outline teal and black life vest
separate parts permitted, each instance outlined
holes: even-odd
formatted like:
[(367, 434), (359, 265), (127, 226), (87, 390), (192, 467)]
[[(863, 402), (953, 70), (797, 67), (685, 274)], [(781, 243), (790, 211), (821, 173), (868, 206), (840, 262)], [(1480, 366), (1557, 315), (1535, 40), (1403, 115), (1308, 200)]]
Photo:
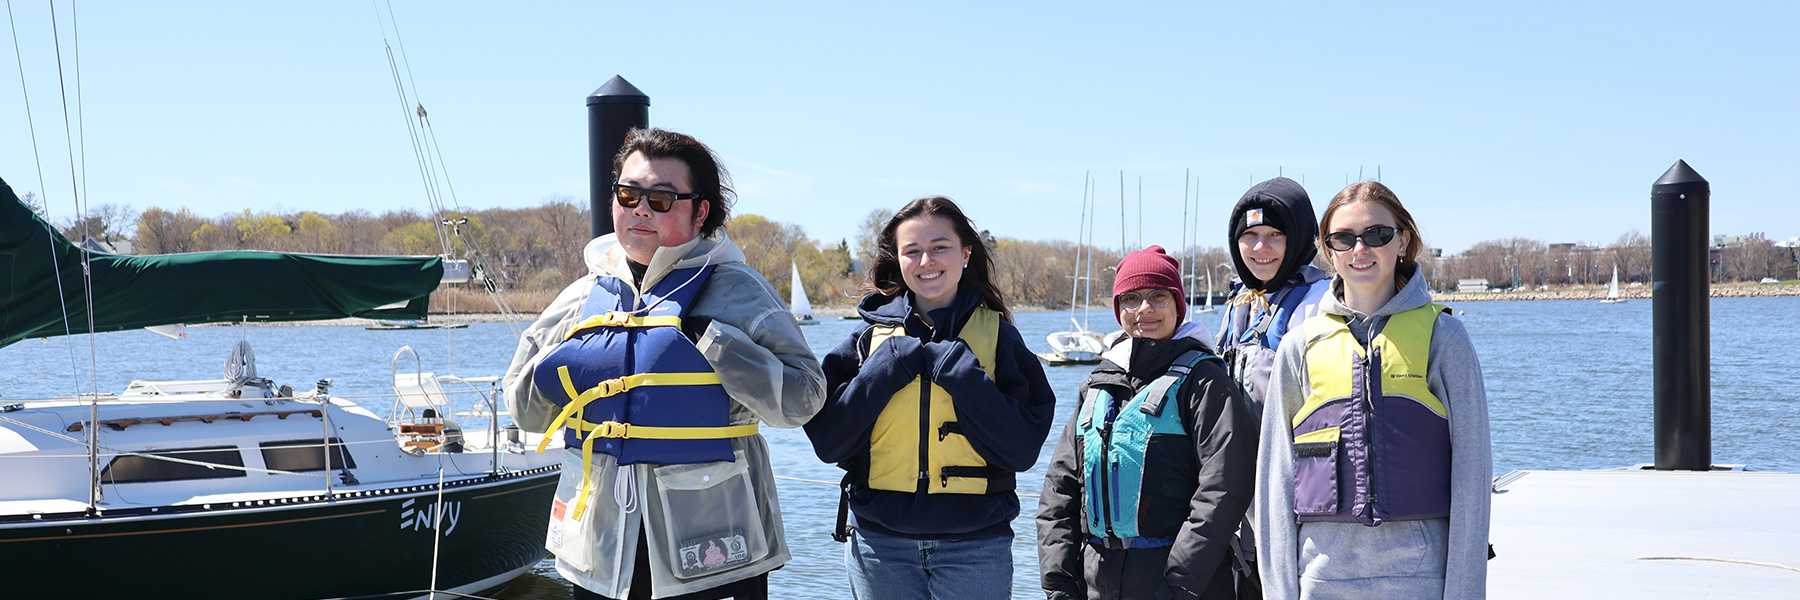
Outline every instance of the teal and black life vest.
[(1380, 330), (1371, 332), (1366, 348), (1356, 340), (1342, 315), (1321, 314), (1307, 319), (1301, 328), (1306, 338), (1305, 362), (1310, 386), (1303, 405), (1292, 419), (1296, 517), (1299, 522), (1352, 522), (1374, 527), (1387, 520), (1423, 520), (1449, 516), (1451, 449), (1447, 408), (1429, 389), (1427, 377), (1431, 339), (1438, 314), (1449, 309), (1431, 303), (1390, 316)]
[(730, 399), (710, 364), (681, 329), (681, 321), (713, 270), (713, 266), (673, 270), (639, 298), (618, 278), (598, 277), (581, 314), (582, 319), (535, 368), (532, 380), (538, 392), (563, 408), (546, 433), (546, 440), (561, 429), (566, 447), (583, 449), (584, 477), (576, 512), (585, 507), (592, 452), (614, 456), (620, 466), (642, 463), (662, 465), (734, 461), (730, 438), (756, 435), (757, 424), (730, 425)]
[(1091, 543), (1114, 549), (1172, 546), (1176, 533), (1189, 514), (1192, 497), (1197, 485), (1194, 472), (1193, 444), (1181, 415), (1178, 393), (1191, 370), (1206, 360), (1220, 361), (1218, 356), (1195, 349), (1181, 354), (1167, 371), (1120, 406), (1106, 386), (1091, 386), (1079, 409), (1078, 434), (1083, 437), (1084, 515)]

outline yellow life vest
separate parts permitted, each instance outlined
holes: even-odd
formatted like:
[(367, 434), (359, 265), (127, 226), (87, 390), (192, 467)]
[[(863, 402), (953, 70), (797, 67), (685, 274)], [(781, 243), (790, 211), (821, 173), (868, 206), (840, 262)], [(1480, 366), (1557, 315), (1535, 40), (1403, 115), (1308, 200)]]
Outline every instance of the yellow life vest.
[[(885, 491), (916, 492), (923, 484), (929, 493), (984, 494), (990, 489), (987, 472), (993, 470), (973, 448), (958, 426), (952, 397), (949, 392), (930, 380), (928, 375), (920, 375), (894, 395), (879, 415), (870, 438), (867, 478), (868, 488)], [(989, 379), (993, 379), (996, 347), (1001, 314), (985, 307), (977, 307), (958, 334), (975, 355)], [(906, 335), (903, 326), (877, 326), (871, 328), (870, 354), (890, 337)]]
[(1295, 463), (1295, 509), (1299, 522), (1355, 522), (1373, 526), (1385, 521), (1441, 518), (1449, 514), (1451, 448), (1446, 405), (1430, 391), (1427, 378), (1431, 339), (1441, 305), (1429, 304), (1389, 316), (1384, 326), (1371, 334), (1366, 348), (1356, 340), (1343, 316), (1324, 314), (1310, 318), (1302, 324), (1307, 341), (1305, 358), (1309, 387), (1307, 398), (1292, 420)]

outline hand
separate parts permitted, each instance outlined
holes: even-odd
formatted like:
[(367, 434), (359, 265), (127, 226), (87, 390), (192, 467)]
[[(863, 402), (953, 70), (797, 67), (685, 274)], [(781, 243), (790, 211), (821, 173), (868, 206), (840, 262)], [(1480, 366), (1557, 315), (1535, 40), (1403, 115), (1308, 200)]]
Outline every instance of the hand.
[(924, 372), (928, 367), (928, 355), (921, 340), (915, 337), (903, 335), (897, 335), (888, 338), (868, 356), (865, 362), (876, 362), (890, 364), (895, 369), (903, 372), (908, 376), (914, 376)]
[[(959, 338), (949, 338), (944, 340), (925, 344), (924, 349), (929, 358), (931, 367), (940, 370), (947, 369), (964, 355), (972, 352), (965, 341)], [(978, 363), (971, 354), (970, 363)]]

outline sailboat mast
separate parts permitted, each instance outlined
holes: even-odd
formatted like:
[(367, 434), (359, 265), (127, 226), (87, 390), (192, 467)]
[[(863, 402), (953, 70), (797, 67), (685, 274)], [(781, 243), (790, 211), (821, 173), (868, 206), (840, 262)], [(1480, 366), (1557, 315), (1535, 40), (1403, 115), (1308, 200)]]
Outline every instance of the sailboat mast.
[[(1189, 213), (1189, 179), (1191, 174), (1189, 170), (1184, 169), (1184, 192), (1182, 249), (1177, 251), (1190, 250), (1188, 225)], [(1192, 303), (1191, 298), (1192, 278), (1183, 278), (1187, 280), (1183, 287), (1184, 294), (1183, 303), (1184, 310), (1191, 310)], [(1184, 270), (1191, 270), (1191, 259)]]
[(1088, 198), (1091, 181), (1090, 176), (1092, 172), (1084, 172), (1084, 183), (1081, 213), (1081, 220), (1078, 224), (1077, 247), (1077, 252), (1071, 271), (1071, 300), (1070, 304), (1071, 324), (1075, 322), (1074, 317), (1075, 303), (1079, 294), (1081, 279), (1081, 262), (1084, 245), (1082, 239), (1086, 227)]
[(1121, 240), (1121, 252), (1120, 256), (1121, 260), (1129, 251), (1129, 247), (1126, 238), (1126, 207), (1125, 184), (1125, 176), (1122, 169), (1120, 172), (1120, 188)]
[(1091, 301), (1092, 265), (1092, 257), (1094, 249), (1092, 242), (1092, 238), (1094, 230), (1094, 221), (1097, 221), (1097, 179), (1092, 186), (1091, 199), (1090, 203), (1094, 206), (1095, 218), (1087, 224), (1086, 242), (1087, 250), (1085, 270), (1086, 272), (1083, 279), (1083, 330), (1090, 330), (1089, 323), (1089, 306)]

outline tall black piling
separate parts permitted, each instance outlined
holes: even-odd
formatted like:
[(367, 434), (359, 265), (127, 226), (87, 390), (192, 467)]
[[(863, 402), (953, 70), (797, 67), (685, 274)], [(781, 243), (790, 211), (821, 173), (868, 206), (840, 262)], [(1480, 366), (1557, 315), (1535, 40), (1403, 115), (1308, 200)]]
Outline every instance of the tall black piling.
[(596, 238), (613, 232), (613, 224), (610, 212), (610, 187), (613, 182), (612, 161), (622, 144), (629, 129), (648, 126), (649, 97), (620, 76), (615, 76), (586, 98), (590, 154), (590, 226), (592, 237)]
[(1656, 470), (1711, 470), (1710, 403), (1710, 295), (1708, 271), (1710, 183), (1679, 159), (1652, 187), (1653, 311), (1654, 463)]

